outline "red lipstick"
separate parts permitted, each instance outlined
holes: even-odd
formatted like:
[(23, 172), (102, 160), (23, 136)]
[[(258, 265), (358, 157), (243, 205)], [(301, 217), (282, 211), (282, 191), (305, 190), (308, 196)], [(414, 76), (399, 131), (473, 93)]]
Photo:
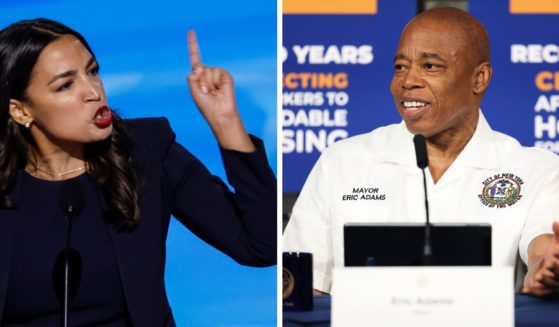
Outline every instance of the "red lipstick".
[(96, 111), (93, 122), (96, 126), (100, 128), (105, 128), (111, 125), (112, 121), (112, 114), (110, 110), (107, 106), (102, 106)]

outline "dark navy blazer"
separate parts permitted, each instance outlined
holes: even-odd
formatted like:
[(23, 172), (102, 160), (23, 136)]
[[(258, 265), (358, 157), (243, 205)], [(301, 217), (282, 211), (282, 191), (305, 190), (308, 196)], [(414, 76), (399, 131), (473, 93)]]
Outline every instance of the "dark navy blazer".
[[(220, 149), (229, 183), (234, 187), (236, 193), (231, 193), (219, 178), (212, 176), (198, 160), (175, 141), (175, 136), (165, 118), (127, 120), (126, 124), (134, 138), (133, 159), (140, 169), (143, 181), (140, 204), (141, 222), (133, 232), (120, 232), (110, 225), (110, 236), (115, 252), (129, 315), (134, 327), (175, 326), (165, 291), (164, 281), (165, 245), (170, 215), (174, 215), (180, 222), (202, 239), (243, 265), (258, 266), (268, 266), (276, 263), (276, 180), (268, 164), (263, 146), (260, 140), (252, 138), (258, 150), (252, 154)], [(11, 254), (18, 214), (18, 209), (0, 209), (0, 320), (3, 315), (10, 268)], [(25, 205), (25, 199), (19, 199), (18, 195), (21, 178), (17, 178), (11, 193), (16, 204)], [(59, 209), (56, 203), (53, 208)]]

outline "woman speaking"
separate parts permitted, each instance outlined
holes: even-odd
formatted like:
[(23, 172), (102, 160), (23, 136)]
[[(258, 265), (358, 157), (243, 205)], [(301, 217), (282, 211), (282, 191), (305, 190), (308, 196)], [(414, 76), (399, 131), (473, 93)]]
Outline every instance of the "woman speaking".
[(244, 265), (257, 266), (273, 265), (276, 261), (276, 180), (268, 165), (262, 141), (247, 134), (237, 110), (232, 78), (225, 70), (203, 65), (194, 32), (189, 32), (188, 41), (192, 71), (187, 78), (191, 95), (219, 143), (228, 180), (236, 192), (230, 192), (220, 179), (211, 175), (199, 161), (178, 143), (165, 118), (123, 120), (113, 111), (108, 103), (99, 73), (99, 64), (85, 39), (77, 32), (59, 23), (45, 19), (16, 22), (0, 31), (0, 317), (2, 326), (58, 326), (63, 316), (62, 303), (68, 303), (67, 320), (71, 326), (175, 326), (164, 287), (165, 241), (171, 215), (205, 241)]

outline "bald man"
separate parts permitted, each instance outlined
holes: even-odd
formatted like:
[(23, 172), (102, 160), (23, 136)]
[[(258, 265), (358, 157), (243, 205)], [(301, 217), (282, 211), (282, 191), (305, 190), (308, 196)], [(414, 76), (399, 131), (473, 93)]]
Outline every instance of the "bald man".
[(517, 290), (541, 296), (559, 292), (557, 278), (559, 271), (559, 224), (554, 226), (554, 220), (559, 218), (559, 158), (553, 154), (539, 149), (522, 147), (515, 139), (492, 130), (480, 110), (480, 104), (492, 75), (488, 35), (481, 23), (464, 11), (453, 8), (439, 8), (422, 13), (410, 21), (402, 33), (394, 61), (394, 74), (390, 88), (398, 111), (403, 119), (402, 123), (379, 128), (369, 133), (349, 138), (333, 145), (324, 152), (310, 174), (296, 203), (283, 237), (284, 250), (311, 252), (314, 256), (314, 289), (329, 294), (332, 281), (332, 267), (343, 266), (343, 224), (348, 223), (371, 222), (381, 223), (424, 222), (421, 170), (417, 169), (412, 139), (414, 134), (425, 134), (429, 159), (428, 175), (431, 221), (435, 223), (488, 223), (492, 225), (492, 262), (494, 266), (517, 265)]

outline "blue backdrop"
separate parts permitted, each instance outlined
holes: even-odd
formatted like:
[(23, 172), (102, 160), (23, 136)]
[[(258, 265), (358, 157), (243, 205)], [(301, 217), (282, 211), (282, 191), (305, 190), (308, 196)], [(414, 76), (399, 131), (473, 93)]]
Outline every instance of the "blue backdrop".
[(393, 70), (393, 62), (400, 33), (405, 25), (417, 12), (416, 0), (378, 0), (377, 14), (354, 14), (350, 15), (332, 14), (327, 15), (283, 14), (283, 107), (282, 114), (283, 136), (282, 144), (283, 160), (283, 192), (299, 192), (308, 174), (324, 148), (335, 141), (354, 135), (364, 133), (383, 125), (399, 122), (401, 119), (395, 107), (389, 88)]
[[(2, 28), (17, 20), (44, 17), (60, 21), (82, 33), (94, 50), (99, 62), (110, 105), (126, 117), (165, 116), (169, 118), (180, 142), (200, 159), (215, 174), (224, 177), (218, 149), (210, 130), (192, 102), (186, 84), (186, 74), (190, 70), (185, 42), (187, 29), (193, 28), (197, 31), (204, 62), (209, 65), (219, 66), (231, 71), (235, 80), (239, 108), (249, 131), (264, 139), (270, 163), (276, 169), (276, 2), (251, 0), (225, 1), (138, 0), (134, 1), (102, 0), (90, 2), (55, 0), (1, 0), (0, 5), (0, 24)], [(276, 326), (276, 268), (255, 269), (240, 266), (227, 257), (198, 239), (173, 219), (168, 237), (166, 281), (169, 299), (179, 326)]]
[(493, 129), (500, 131), (515, 137), (524, 145), (542, 147), (559, 154), (559, 141), (556, 111), (559, 107), (559, 34), (557, 27), (559, 20), (559, 7), (556, 1), (550, 1), (548, 9), (555, 7), (555, 14), (510, 13), (510, 5), (513, 0), (496, 0), (492, 1), (469, 0), (470, 12), (484, 24), (490, 36), (493, 71), (493, 77), (482, 105), (482, 109)]

